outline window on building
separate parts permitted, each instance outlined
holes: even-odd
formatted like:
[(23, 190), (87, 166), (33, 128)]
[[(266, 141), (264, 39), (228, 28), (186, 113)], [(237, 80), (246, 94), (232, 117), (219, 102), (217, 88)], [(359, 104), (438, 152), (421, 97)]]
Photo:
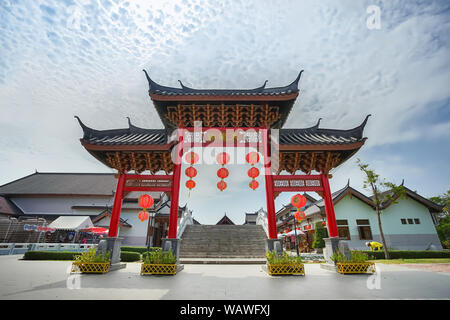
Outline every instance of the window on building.
[(357, 218), (356, 222), (360, 240), (373, 240), (372, 235), (369, 220), (365, 219), (358, 220)]
[(403, 224), (407, 224), (407, 220), (405, 219), (401, 219), (401, 223)]
[(339, 237), (347, 240), (351, 240), (348, 224), (348, 221), (346, 220), (336, 220), (336, 221), (338, 228), (338, 235)]
[(408, 224), (414, 224), (413, 219), (408, 219)]
[(415, 224), (420, 224), (420, 220), (417, 218), (414, 219)]

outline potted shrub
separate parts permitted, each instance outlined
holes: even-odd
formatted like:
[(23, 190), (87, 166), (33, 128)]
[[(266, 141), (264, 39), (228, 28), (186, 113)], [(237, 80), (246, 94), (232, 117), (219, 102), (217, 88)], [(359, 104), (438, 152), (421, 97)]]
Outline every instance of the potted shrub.
[(316, 253), (323, 253), (323, 249), (325, 246), (325, 242), (323, 239), (327, 237), (327, 234), (326, 230), (323, 225), (322, 222), (318, 221), (320, 222), (316, 222), (315, 227), (314, 240), (312, 246), (315, 250), (316, 248)]
[(282, 253), (282, 255), (278, 255), (273, 251), (266, 251), (267, 267), (269, 275), (288, 275), (299, 274), (304, 275), (305, 273), (304, 269), (304, 265), (300, 256), (290, 256), (285, 252)]
[(375, 273), (375, 264), (368, 261), (368, 255), (360, 251), (356, 250), (350, 250), (351, 258), (346, 258), (338, 249), (330, 258), (334, 261), (337, 268), (337, 272), (343, 274), (349, 274), (368, 273), (368, 272)]
[(84, 252), (76, 256), (74, 261), (72, 264), (72, 272), (91, 273), (99, 273), (101, 274), (109, 272), (110, 264), (110, 253), (109, 251), (104, 254), (97, 254), (95, 246), (87, 251)]
[(157, 251), (150, 251), (144, 256), (144, 260), (141, 266), (141, 275), (152, 274), (171, 275), (175, 275), (177, 271), (177, 259), (175, 255), (173, 255), (172, 251), (164, 252), (159, 250)]

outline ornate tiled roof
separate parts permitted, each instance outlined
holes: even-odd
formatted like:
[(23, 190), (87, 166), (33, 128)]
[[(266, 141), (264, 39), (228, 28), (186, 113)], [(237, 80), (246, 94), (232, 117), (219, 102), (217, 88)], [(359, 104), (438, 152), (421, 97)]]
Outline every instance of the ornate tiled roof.
[[(163, 145), (169, 143), (169, 137), (168, 130), (164, 129), (146, 129), (137, 127), (131, 124), (129, 117), (128, 119), (129, 127), (124, 129), (104, 130), (98, 130), (92, 129), (83, 124), (80, 119), (76, 117), (80, 124), (84, 133), (83, 138), (84, 142), (94, 145)], [(298, 129), (280, 129), (279, 134), (279, 139), (280, 145), (337, 145), (350, 144), (362, 141), (364, 128), (370, 115), (368, 115), (361, 125), (349, 130), (324, 129), (319, 128), (320, 118), (316, 125), (310, 128)]]
[(131, 124), (130, 117), (128, 120), (129, 127), (124, 129), (102, 130), (95, 130), (83, 124), (79, 117), (75, 116), (83, 130), (83, 140), (89, 144), (98, 145), (152, 145), (167, 144), (167, 131), (164, 129), (145, 129), (137, 127)]
[(321, 118), (314, 127), (302, 129), (280, 129), (280, 144), (289, 145), (295, 144), (296, 145), (308, 145), (315, 144), (313, 145), (336, 144), (349, 144), (361, 141), (363, 138), (363, 131), (368, 119), (369, 115), (368, 114), (362, 124), (352, 129), (347, 130), (325, 129), (319, 128)]
[(181, 88), (177, 88), (160, 85), (151, 79), (146, 70), (143, 70), (147, 78), (149, 85), (149, 93), (154, 94), (168, 96), (273, 96), (288, 95), (299, 91), (298, 84), (303, 70), (300, 72), (295, 80), (287, 86), (270, 88), (266, 88), (267, 79), (262, 86), (252, 89), (194, 89), (186, 86), (179, 80)]

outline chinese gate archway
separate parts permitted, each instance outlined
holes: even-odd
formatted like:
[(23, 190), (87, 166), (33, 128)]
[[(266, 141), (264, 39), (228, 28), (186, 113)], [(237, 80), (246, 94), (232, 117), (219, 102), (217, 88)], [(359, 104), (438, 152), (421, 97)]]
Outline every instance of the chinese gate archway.
[[(266, 84), (254, 89), (222, 90), (202, 90), (185, 87), (180, 80), (181, 88), (166, 87), (154, 82), (144, 69), (149, 85), (149, 94), (165, 129), (146, 129), (134, 126), (128, 117), (128, 129), (96, 130), (88, 127), (77, 117), (84, 133), (81, 143), (90, 154), (109, 167), (118, 170), (118, 180), (108, 237), (112, 238), (117, 237), (121, 208), (124, 192), (135, 191), (157, 191), (166, 192), (171, 199), (168, 239), (176, 239), (181, 171), (181, 159), (185, 151), (192, 146), (212, 146), (217, 143), (221, 142), (228, 146), (251, 146), (255, 143), (262, 147), (264, 163), (269, 239), (276, 240), (277, 236), (274, 199), (282, 192), (313, 191), (323, 197), (325, 204), (328, 230), (330, 238), (338, 238), (338, 233), (329, 184), (330, 170), (342, 164), (360, 149), (366, 140), (363, 136), (363, 130), (367, 121), (368, 115), (361, 125), (349, 130), (319, 129), (320, 119), (315, 126), (301, 129), (283, 129), (284, 125), (299, 93), (298, 84), (302, 71), (292, 83), (284, 87), (266, 88)], [(225, 139), (211, 140), (204, 134), (205, 130), (214, 130), (222, 134)], [(247, 133), (253, 133), (257, 137), (254, 142)], [(302, 171), (303, 175), (296, 175), (296, 171)], [(140, 174), (149, 170), (151, 174)], [(282, 170), (290, 174), (281, 175)], [(239, 134), (245, 137), (240, 141)], [(157, 174), (163, 170), (166, 174)]]

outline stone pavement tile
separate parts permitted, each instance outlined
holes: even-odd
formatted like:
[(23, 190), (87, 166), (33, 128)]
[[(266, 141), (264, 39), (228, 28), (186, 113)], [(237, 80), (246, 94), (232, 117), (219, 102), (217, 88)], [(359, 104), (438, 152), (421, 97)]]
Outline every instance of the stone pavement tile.
[(423, 264), (402, 264), (402, 266), (410, 268), (423, 270), (427, 271), (431, 271), (449, 273), (450, 275), (450, 263), (432, 263), (430, 264), (427, 263)]
[(127, 268), (101, 275), (69, 275), (71, 261), (21, 261), (12, 256), (0, 258), (0, 299), (136, 299), (207, 300), (211, 299), (256, 300), (342, 299), (450, 299), (450, 278), (447, 273), (424, 271), (405, 267), (377, 264), (377, 273), (373, 275), (343, 275), (321, 269), (319, 264), (305, 264), (306, 276), (282, 276), (272, 277), (262, 270), (261, 265), (220, 265), (186, 264), (181, 272), (174, 276), (140, 276), (140, 263), (127, 263)]

